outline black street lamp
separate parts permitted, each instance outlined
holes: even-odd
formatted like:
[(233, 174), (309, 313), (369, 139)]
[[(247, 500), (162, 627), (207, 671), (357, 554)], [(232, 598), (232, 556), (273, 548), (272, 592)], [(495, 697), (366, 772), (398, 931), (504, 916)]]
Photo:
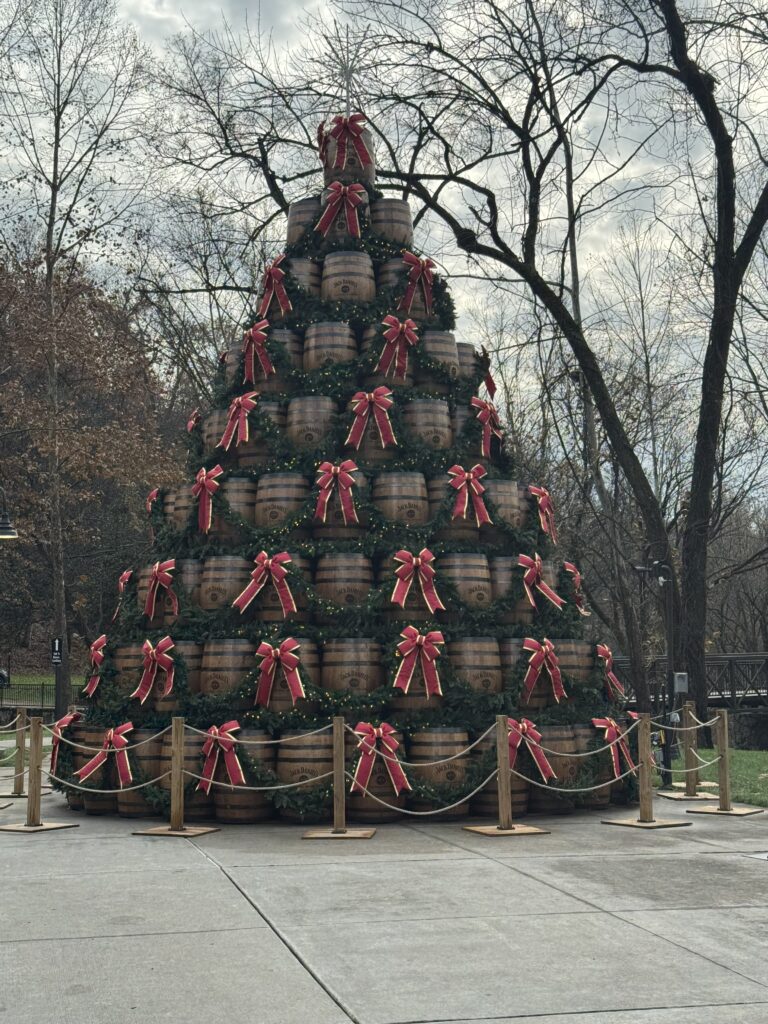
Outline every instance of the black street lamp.
[(7, 509), (7, 501), (4, 488), (0, 487), (0, 494), (2, 498), (0, 505), (0, 540), (10, 540), (18, 538), (18, 532), (14, 527)]
[[(647, 575), (655, 575), (664, 594), (665, 608), (666, 660), (666, 704), (670, 713), (675, 709), (674, 662), (674, 636), (675, 626), (674, 622), (673, 573), (671, 567), (666, 563), (659, 561), (653, 561), (650, 566), (633, 566), (643, 580)], [(672, 732), (665, 726), (664, 731), (662, 783), (666, 786), (671, 785), (672, 777), (671, 771), (672, 759)]]

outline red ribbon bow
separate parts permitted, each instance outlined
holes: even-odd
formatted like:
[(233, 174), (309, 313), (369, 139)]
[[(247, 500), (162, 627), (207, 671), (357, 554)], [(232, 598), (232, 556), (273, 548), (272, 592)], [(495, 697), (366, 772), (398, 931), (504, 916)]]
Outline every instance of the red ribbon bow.
[(585, 599), (582, 590), (582, 585), (583, 579), (580, 572), (574, 563), (564, 560), (563, 565), (564, 569), (573, 576), (574, 595), (573, 599), (579, 613), (583, 616), (588, 617), (592, 613), (585, 607)]
[(165, 673), (165, 684), (161, 695), (164, 699), (173, 691), (175, 665), (172, 658), (167, 652), (174, 648), (174, 642), (170, 636), (165, 636), (154, 647), (149, 639), (145, 639), (142, 648), (144, 653), (143, 666), (143, 671), (139, 684), (136, 689), (129, 697), (138, 698), (141, 704), (145, 702), (150, 693), (159, 669)]
[(199, 425), (201, 418), (199, 411), (196, 407), (191, 414), (187, 422), (186, 427), (187, 432), (190, 433)]
[(129, 745), (125, 735), (134, 728), (130, 721), (116, 727), (108, 729), (104, 733), (102, 749), (80, 769), (74, 773), (83, 782), (106, 762), (110, 752), (114, 753), (117, 767), (119, 784), (120, 788), (130, 784), (133, 779), (127, 752), (124, 748)]
[(593, 718), (592, 723), (595, 728), (604, 729), (604, 738), (607, 743), (611, 743), (611, 753), (614, 777), (617, 778), (621, 775), (619, 751), (623, 757), (628, 768), (631, 772), (636, 772), (636, 767), (633, 762), (625, 735), (613, 718)]
[(273, 298), (277, 299), (281, 312), (285, 315), (293, 309), (284, 284), (286, 273), (280, 266), (286, 258), (286, 254), (281, 254), (268, 264), (265, 270), (262, 284), (263, 294), (257, 312), (259, 317), (264, 318), (267, 314)]
[(377, 753), (382, 755), (390, 779), (396, 795), (405, 790), (412, 790), (396, 754), (400, 745), (394, 735), (396, 730), (386, 722), (375, 728), (371, 723), (359, 722), (354, 731), (359, 738), (357, 749), (360, 751), (360, 757), (356, 766), (350, 792), (366, 792)]
[(491, 454), (491, 440), (493, 435), (501, 442), (503, 435), (497, 411), (493, 403), (473, 396), (469, 405), (479, 410), (476, 418), (481, 424), (483, 428), (481, 444), (481, 452), (483, 457), (490, 458)]
[(266, 641), (261, 643), (256, 653), (263, 658), (260, 669), (260, 673), (255, 700), (255, 704), (268, 707), (271, 697), (278, 664), (280, 665), (294, 705), (298, 699), (306, 697), (299, 671), (300, 659), (295, 652), (300, 649), (300, 642), (290, 636), (282, 642), (279, 647), (273, 647)]
[(542, 669), (546, 668), (552, 687), (553, 694), (557, 703), (566, 696), (562, 681), (562, 677), (558, 659), (555, 653), (555, 647), (549, 639), (545, 638), (542, 643), (532, 638), (526, 638), (522, 645), (524, 650), (532, 652), (524, 680), (525, 703), (529, 703), (534, 688), (541, 674)]
[(145, 500), (145, 507), (148, 515), (152, 513), (154, 504), (158, 497), (160, 492), (159, 488), (155, 488), (150, 491)]
[(422, 290), (427, 317), (432, 315), (432, 293), (434, 277), (433, 271), (436, 265), (431, 259), (427, 258), (422, 259), (408, 251), (403, 251), (403, 261), (409, 269), (407, 289), (404, 296), (401, 300), (398, 309), (410, 313), (417, 288), (420, 284)]
[(93, 696), (101, 680), (101, 676), (97, 673), (105, 659), (104, 648), (107, 642), (107, 634), (103, 634), (90, 645), (89, 654), (91, 664), (93, 672), (84, 688), (83, 693), (89, 697)]
[(347, 230), (352, 237), (359, 238), (361, 234), (359, 219), (357, 210), (363, 201), (365, 190), (361, 184), (344, 185), (340, 182), (334, 181), (328, 186), (329, 196), (324, 210), (314, 230), (326, 236), (343, 205), (347, 226)]
[(488, 473), (481, 464), (476, 464), (469, 470), (465, 470), (461, 465), (454, 465), (448, 471), (448, 475), (452, 477), (450, 484), (457, 492), (452, 515), (452, 519), (461, 518), (467, 518), (468, 507), (471, 498), (475, 519), (478, 527), (484, 524), (491, 524), (492, 521), (482, 499), (485, 488), (481, 481)]
[(339, 500), (345, 525), (355, 524), (359, 522), (351, 489), (356, 483), (355, 478), (351, 475), (359, 469), (353, 460), (344, 460), (338, 466), (328, 461), (321, 463), (318, 468), (318, 478), (316, 482), (319, 490), (314, 516), (315, 520), (326, 521), (328, 504), (335, 485), (338, 489)]
[(119, 596), (117, 605), (111, 621), (114, 623), (118, 615), (120, 610), (125, 589), (133, 574), (133, 570), (125, 570), (120, 576), (118, 580), (118, 592)]
[(270, 579), (278, 595), (284, 617), (292, 612), (296, 612), (297, 608), (289, 586), (286, 581), (287, 573), (286, 565), (292, 561), (290, 554), (285, 551), (271, 556), (265, 551), (260, 551), (254, 560), (255, 567), (251, 574), (251, 581), (241, 593), (233, 602), (233, 607), (237, 607), (242, 614)]
[(382, 351), (374, 372), (388, 376), (391, 371), (395, 380), (404, 381), (407, 375), (409, 346), (417, 346), (419, 340), (416, 323), (410, 318), (403, 321), (392, 315), (387, 315), (382, 322), (388, 329), (383, 332), (386, 343)]
[(397, 671), (393, 687), (408, 693), (418, 658), (420, 662), (428, 700), (431, 695), (443, 695), (435, 662), (440, 653), (438, 645), (444, 644), (444, 637), (440, 631), (431, 631), (423, 635), (413, 626), (409, 625), (399, 635), (406, 638), (397, 645), (397, 652), (403, 659)]
[(557, 777), (546, 756), (545, 752), (541, 749), (540, 742), (542, 737), (535, 724), (526, 718), (522, 718), (519, 722), (513, 718), (508, 718), (510, 767), (514, 767), (520, 745), (524, 741), (529, 752), (541, 775), (544, 782)]
[(445, 607), (437, 594), (434, 581), (436, 573), (433, 567), (434, 555), (428, 548), (423, 548), (416, 557), (408, 550), (401, 550), (395, 553), (394, 560), (401, 563), (395, 570), (397, 581), (391, 597), (391, 602), (404, 608), (409, 593), (415, 576), (418, 576), (421, 592), (426, 605), (433, 614), (439, 609), (445, 611)]
[(598, 643), (596, 646), (596, 655), (605, 661), (605, 676), (606, 688), (609, 700), (613, 701), (625, 696), (625, 690), (623, 685), (619, 680), (613, 671), (613, 657), (611, 649), (607, 645)]
[(202, 773), (202, 777), (198, 782), (195, 790), (201, 790), (208, 796), (218, 763), (219, 754), (223, 752), (226, 771), (231, 785), (245, 785), (245, 779), (241, 765), (235, 749), (237, 741), (232, 732), (240, 729), (239, 721), (231, 720), (218, 727), (213, 724), (206, 732), (207, 737), (202, 746), (202, 752), (205, 757)]
[(539, 519), (541, 530), (551, 538), (553, 544), (557, 545), (557, 532), (555, 523), (554, 508), (550, 494), (546, 488), (536, 485), (528, 485), (528, 493), (537, 498), (537, 503)]
[(267, 352), (266, 347), (267, 334), (266, 330), (269, 326), (269, 320), (263, 319), (253, 324), (244, 334), (243, 339), (244, 376), (243, 383), (256, 384), (256, 363), (257, 359), (265, 379), (276, 372)]
[(518, 558), (518, 566), (524, 568), (523, 584), (529, 601), (533, 608), (538, 609), (533, 591), (536, 589), (559, 609), (566, 603), (542, 578), (543, 564), (539, 554), (535, 553), (533, 558), (521, 553)]
[(359, 448), (372, 410), (377, 425), (382, 446), (393, 445), (397, 443), (389, 418), (388, 411), (393, 405), (392, 393), (386, 386), (379, 386), (372, 392), (367, 393), (362, 391), (356, 392), (352, 399), (354, 419), (344, 445)]
[(220, 485), (217, 478), (225, 473), (219, 464), (209, 470), (201, 468), (197, 474), (191, 489), (192, 495), (198, 499), (198, 530), (206, 535), (210, 530), (212, 523), (212, 496), (219, 489)]
[(171, 574), (176, 568), (175, 559), (169, 559), (162, 562), (158, 561), (152, 566), (144, 609), (144, 615), (150, 619), (155, 618), (157, 596), (160, 587), (164, 588), (171, 601), (173, 614), (177, 615), (179, 610), (178, 599), (173, 589), (173, 578)]
[[(333, 118), (331, 129), (320, 143), (321, 157), (324, 157), (328, 138), (333, 138), (337, 143), (334, 168), (345, 168), (348, 156), (348, 144), (351, 143), (354, 147), (363, 168), (372, 165), (373, 161), (362, 136), (367, 118), (361, 113), (355, 113), (348, 117), (338, 115)], [(319, 130), (325, 129), (322, 123)]]
[(233, 399), (228, 408), (228, 419), (223, 436), (216, 446), (228, 451), (237, 431), (236, 447), (243, 443), (247, 443), (249, 439), (249, 423), (248, 419), (249, 413), (256, 408), (259, 396), (259, 391), (251, 391)]
[(51, 731), (52, 735), (52, 741), (50, 765), (50, 774), (55, 777), (56, 774), (59, 748), (63, 730), (73, 723), (82, 719), (82, 714), (78, 712), (72, 712), (67, 714), (53, 724)]

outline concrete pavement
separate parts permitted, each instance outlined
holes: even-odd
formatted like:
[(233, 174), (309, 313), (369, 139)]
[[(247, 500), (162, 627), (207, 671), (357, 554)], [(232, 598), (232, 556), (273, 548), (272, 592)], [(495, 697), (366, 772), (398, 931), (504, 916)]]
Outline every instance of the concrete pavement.
[[(43, 798), (43, 820), (77, 820), (81, 828), (36, 835), (0, 834), (0, 1019), (17, 1024), (113, 1024), (171, 1022), (190, 1024), (427, 1024), (520, 1024), (766, 1024), (768, 1020), (768, 814), (741, 819), (695, 817), (691, 827), (651, 833), (601, 825), (598, 814), (534, 819), (552, 829), (552, 835), (490, 839), (462, 831), (459, 825), (419, 821), (381, 827), (370, 842), (302, 842), (300, 826), (232, 827), (192, 840), (132, 836), (136, 821), (71, 814), (56, 793)], [(684, 804), (657, 801), (657, 814), (684, 816)], [(23, 820), (24, 801), (0, 813), (1, 821)]]

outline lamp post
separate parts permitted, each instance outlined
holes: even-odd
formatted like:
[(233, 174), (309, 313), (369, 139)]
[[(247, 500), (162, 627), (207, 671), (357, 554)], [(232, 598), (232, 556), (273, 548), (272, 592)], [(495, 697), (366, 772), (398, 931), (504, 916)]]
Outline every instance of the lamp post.
[(18, 538), (18, 532), (14, 527), (7, 508), (7, 503), (6, 494), (4, 488), (0, 487), (0, 495), (2, 499), (0, 502), (0, 540), (10, 540)]
[[(672, 569), (666, 562), (654, 561), (651, 568), (656, 572), (659, 585), (663, 589), (665, 601), (665, 624), (667, 655), (667, 701), (670, 714), (674, 710), (675, 700), (674, 677), (674, 612), (673, 591), (672, 587), (673, 577)], [(665, 786), (671, 785), (672, 778), (670, 769), (672, 760), (671, 738), (672, 733), (666, 728), (664, 734), (663, 765), (662, 779)]]

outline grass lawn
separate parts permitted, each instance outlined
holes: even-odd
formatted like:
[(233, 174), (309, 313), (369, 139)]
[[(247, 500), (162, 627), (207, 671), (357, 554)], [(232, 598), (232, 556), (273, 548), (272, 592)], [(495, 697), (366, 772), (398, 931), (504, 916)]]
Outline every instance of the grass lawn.
[[(768, 807), (768, 751), (738, 750), (733, 749), (730, 753), (732, 798), (734, 802)], [(703, 781), (718, 781), (718, 765), (714, 764), (701, 770), (699, 778)], [(711, 760), (717, 755), (715, 750), (703, 748), (697, 752), (705, 760)], [(684, 768), (683, 760), (679, 759), (673, 762), (673, 768)], [(678, 774), (675, 781), (683, 781), (686, 776)]]

